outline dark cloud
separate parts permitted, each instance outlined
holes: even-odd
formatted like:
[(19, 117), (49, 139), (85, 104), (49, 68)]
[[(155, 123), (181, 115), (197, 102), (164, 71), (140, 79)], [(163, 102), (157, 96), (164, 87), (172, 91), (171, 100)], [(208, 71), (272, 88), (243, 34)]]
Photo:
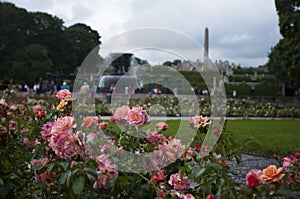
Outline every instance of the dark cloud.
[[(11, 0), (11, 2), (30, 10), (35, 10), (46, 11), (56, 15), (63, 19), (69, 25), (79, 22), (85, 23), (98, 31), (102, 37), (102, 41), (111, 37), (119, 33), (129, 31), (136, 28), (151, 27), (157, 27), (169, 29), (177, 31), (193, 39), (203, 46), (204, 34), (204, 28), (209, 27), (210, 47), (210, 55), (213, 60), (218, 60), (223, 59), (238, 63), (244, 66), (257, 66), (265, 63), (267, 59), (267, 55), (271, 48), (279, 41), (280, 37), (278, 25), (278, 17), (275, 9), (274, 0), (228, 0), (224, 1), (216, 0), (205, 1), (193, 0), (186, 1), (182, 0), (159, 0), (154, 1), (144, 0), (129, 0), (125, 1), (121, 0), (112, 0), (108, 1), (100, 0), (89, 0), (85, 1), (71, 0), (62, 1), (56, 0), (49, 0), (45, 1), (35, 0)], [(179, 41), (171, 44), (167, 38), (155, 37), (154, 34), (151, 38), (154, 45), (164, 43), (164, 47), (180, 48), (192, 51), (189, 47)], [(159, 56), (159, 53), (147, 53), (150, 59), (157, 61), (162, 60), (164, 56)], [(135, 39), (143, 39), (142, 35), (141, 37)]]

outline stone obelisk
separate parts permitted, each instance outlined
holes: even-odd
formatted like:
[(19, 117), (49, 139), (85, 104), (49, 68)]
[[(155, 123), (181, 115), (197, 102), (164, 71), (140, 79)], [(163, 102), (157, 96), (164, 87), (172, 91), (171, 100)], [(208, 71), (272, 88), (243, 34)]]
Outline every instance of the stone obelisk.
[(204, 47), (204, 62), (208, 62), (209, 58), (209, 32), (207, 26), (205, 29)]

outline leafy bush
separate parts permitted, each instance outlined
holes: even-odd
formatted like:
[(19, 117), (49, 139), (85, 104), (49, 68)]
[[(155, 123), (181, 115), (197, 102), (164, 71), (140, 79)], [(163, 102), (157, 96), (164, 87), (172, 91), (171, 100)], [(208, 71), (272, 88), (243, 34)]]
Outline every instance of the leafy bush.
[(266, 82), (263, 82), (255, 86), (255, 95), (260, 96), (278, 96), (279, 92), (279, 86), (275, 84), (274, 86), (274, 84), (270, 84)]
[(250, 96), (251, 94), (251, 86), (247, 84), (244, 81), (243, 83), (237, 84), (225, 84), (225, 86), (226, 94), (230, 96), (232, 91), (237, 91), (237, 95), (242, 96)]
[(228, 78), (230, 82), (251, 82), (252, 81), (251, 77), (245, 76), (246, 77), (236, 76), (229, 76), (229, 78)]
[[(246, 177), (246, 185), (239, 185), (227, 176), (230, 173), (234, 174), (226, 163), (235, 159), (238, 163), (242, 160), (239, 151), (249, 146), (256, 145), (252, 139), (248, 139), (242, 144), (237, 143), (232, 135), (223, 133), (226, 128), (226, 121), (222, 118), (212, 121), (206, 117), (199, 115), (189, 118), (188, 122), (183, 122), (183, 133), (178, 131), (179, 135), (167, 137), (163, 132), (169, 127), (165, 122), (159, 122), (152, 126), (147, 126), (151, 120), (146, 110), (139, 105), (129, 106), (125, 105), (117, 108), (109, 122), (104, 121), (99, 117), (79, 116), (75, 118), (71, 109), (72, 105), (83, 106), (79, 102), (72, 98), (70, 91), (62, 90), (57, 93), (58, 103), (52, 105), (42, 101), (29, 101), (24, 105), (10, 104), (8, 99), (0, 99), (1, 130), (0, 139), (0, 189), (1, 198), (229, 198), (251, 198), (258, 195), (264, 198), (283, 197), (299, 197), (300, 175), (299, 153), (284, 158), (282, 167), (271, 166), (261, 171), (251, 170)], [(118, 125), (121, 130), (114, 130), (109, 127), (111, 122)], [(128, 154), (134, 154), (137, 159), (131, 159)], [(193, 138), (187, 133), (193, 131)], [(191, 140), (186, 145), (182, 144), (187, 140)]]

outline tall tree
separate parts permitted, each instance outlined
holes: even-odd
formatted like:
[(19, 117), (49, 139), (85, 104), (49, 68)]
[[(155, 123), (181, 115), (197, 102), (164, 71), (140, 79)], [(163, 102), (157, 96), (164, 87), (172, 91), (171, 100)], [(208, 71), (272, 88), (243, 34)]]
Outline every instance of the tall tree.
[(35, 82), (38, 82), (43, 75), (50, 70), (53, 64), (51, 60), (48, 56), (48, 53), (46, 48), (45, 47), (38, 44), (32, 44), (19, 49), (15, 54), (15, 56), (10, 69), (7, 73), (7, 75), (13, 79), (15, 83), (23, 83), (21, 84), (27, 83), (32, 86)]
[(31, 43), (37, 43), (42, 45), (46, 47), (48, 51), (50, 59), (52, 59), (53, 65), (51, 72), (65, 73), (65, 74), (74, 72), (77, 66), (77, 58), (75, 50), (71, 42), (68, 40), (64, 31), (65, 27), (63, 25), (63, 21), (55, 16), (50, 15), (46, 13), (37, 12), (35, 13), (30, 13), (33, 21), (32, 30), (35, 37), (31, 38)]
[(300, 0), (275, 0), (276, 9), (279, 17), (279, 22), (280, 32), (283, 37), (271, 51), (268, 56), (269, 60), (267, 64), (268, 69), (274, 74), (276, 75), (278, 79), (284, 82), (292, 81), (300, 86)]
[(30, 33), (31, 19), (26, 10), (15, 7), (15, 5), (10, 3), (0, 3), (0, 79), (5, 77), (6, 72), (10, 69), (14, 55), (18, 49), (23, 47), (26, 43), (26, 38)]
[[(90, 27), (83, 24), (76, 24), (68, 28), (64, 27), (64, 22), (59, 18), (46, 13), (38, 12), (28, 12), (24, 9), (16, 7), (13, 3), (0, 2), (0, 79), (8, 79), (12, 78), (27, 82), (31, 82), (33, 79), (25, 75), (17, 75), (21, 73), (24, 74), (31, 71), (26, 69), (35, 66), (32, 60), (31, 64), (25, 55), (29, 56), (35, 60), (39, 60), (40, 66), (41, 64), (40, 70), (44, 72), (61, 73), (65, 74), (74, 73), (77, 67), (80, 65), (84, 58), (92, 49), (100, 44), (100, 37), (98, 33), (90, 28)], [(95, 67), (99, 62), (100, 58), (97, 51), (93, 51), (95, 55), (94, 63), (90, 64)], [(45, 59), (45, 63), (42, 63), (38, 57)], [(41, 74), (37, 70), (33, 70), (39, 75)], [(38, 49), (42, 52), (37, 53)]]
[(100, 41), (100, 37), (97, 31), (94, 30), (90, 27), (86, 25), (81, 23), (78, 23), (66, 28), (65, 32), (67, 40), (72, 44), (75, 50), (78, 59), (77, 62), (77, 66), (81, 65), (81, 64), (89, 53), (95, 48), (99, 49)]

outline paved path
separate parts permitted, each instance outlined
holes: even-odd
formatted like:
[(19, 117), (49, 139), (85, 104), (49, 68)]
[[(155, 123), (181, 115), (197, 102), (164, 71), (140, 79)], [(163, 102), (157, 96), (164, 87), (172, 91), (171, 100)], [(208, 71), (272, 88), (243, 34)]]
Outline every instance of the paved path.
[(236, 176), (230, 175), (230, 176), (234, 181), (238, 183), (245, 184), (246, 180), (246, 175), (249, 171), (251, 169), (263, 169), (267, 167), (272, 164), (276, 165), (277, 166), (279, 165), (278, 161), (274, 159), (269, 159), (261, 157), (254, 156), (242, 154), (242, 160), (240, 164), (237, 164), (236, 161), (228, 162), (229, 167), (230, 165), (231, 170), (235, 171), (237, 174)]

